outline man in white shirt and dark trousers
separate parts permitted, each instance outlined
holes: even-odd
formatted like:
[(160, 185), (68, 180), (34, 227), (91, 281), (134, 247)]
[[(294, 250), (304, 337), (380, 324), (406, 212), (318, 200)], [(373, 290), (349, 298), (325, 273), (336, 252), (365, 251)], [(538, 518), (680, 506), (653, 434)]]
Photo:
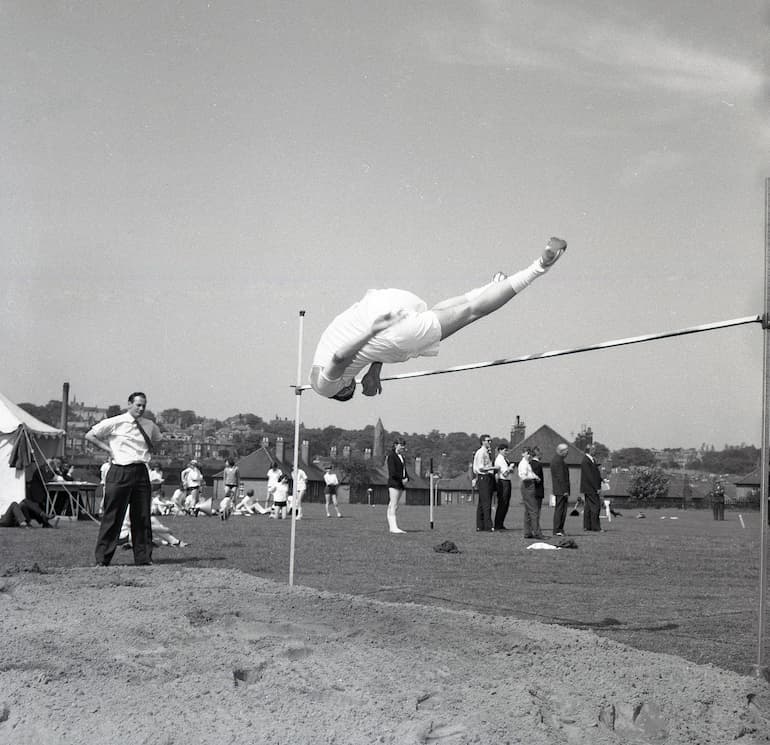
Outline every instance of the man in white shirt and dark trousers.
[(518, 466), (518, 473), (521, 483), (521, 491), (524, 508), (524, 538), (531, 539), (544, 539), (539, 523), (540, 503), (537, 496), (537, 486), (539, 478), (531, 466), (532, 449), (527, 447), (523, 449), (521, 459)]
[(161, 441), (161, 434), (156, 424), (142, 416), (146, 408), (146, 394), (134, 391), (128, 398), (128, 408), (124, 413), (99, 422), (85, 435), (85, 439), (94, 446), (110, 454), (112, 463), (105, 477), (104, 511), (95, 550), (96, 566), (109, 566), (114, 555), (125, 513), (128, 507), (131, 523), (131, 539), (135, 565), (152, 565), (152, 535), (150, 510), (151, 492), (148, 465), (155, 447)]
[(507, 458), (508, 442), (500, 442), (497, 447), (497, 454), (494, 463), (497, 470), (496, 476), (497, 504), (494, 517), (494, 531), (503, 531), (507, 530), (504, 523), (509, 507), (511, 492), (511, 482), (509, 477), (513, 467), (508, 462)]
[(491, 455), (491, 438), (487, 433), (480, 436), (480, 446), (474, 455), (473, 464), (473, 471), (476, 478), (476, 484), (478, 492), (478, 499), (476, 515), (476, 531), (492, 531), (493, 527), (491, 513), (492, 496), (495, 488), (495, 468)]

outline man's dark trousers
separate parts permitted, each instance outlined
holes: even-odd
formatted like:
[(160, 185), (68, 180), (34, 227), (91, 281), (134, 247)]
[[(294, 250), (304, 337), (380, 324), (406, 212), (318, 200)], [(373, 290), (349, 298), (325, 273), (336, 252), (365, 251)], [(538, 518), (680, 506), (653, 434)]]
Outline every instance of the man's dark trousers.
[(565, 525), (568, 508), (569, 494), (563, 494), (561, 495), (556, 495), (556, 500), (553, 518), (553, 533), (555, 534), (564, 532)]
[(535, 482), (527, 480), (522, 482), (521, 489), (522, 498), (524, 506), (524, 538), (530, 537), (541, 538), (542, 534), (540, 524), (541, 499), (537, 497)]
[(150, 564), (152, 557), (152, 535), (150, 510), (151, 488), (147, 466), (143, 463), (135, 463), (125, 466), (112, 464), (105, 478), (105, 487), (104, 510), (95, 552), (96, 564), (110, 564), (115, 552), (126, 510), (128, 507), (131, 523), (131, 538), (135, 565)]
[(494, 526), (495, 530), (505, 529), (504, 523), (509, 507), (511, 495), (511, 484), (510, 479), (501, 479), (496, 483), (497, 493), (497, 507), (494, 518)]
[(594, 491), (584, 492), (585, 502), (583, 517), (583, 529), (586, 531), (601, 531), (599, 514), (601, 509), (601, 500), (599, 494)]
[(492, 531), (491, 505), (495, 482), (494, 477), (490, 474), (486, 474), (477, 476), (478, 500), (476, 515), (476, 528), (480, 531)]

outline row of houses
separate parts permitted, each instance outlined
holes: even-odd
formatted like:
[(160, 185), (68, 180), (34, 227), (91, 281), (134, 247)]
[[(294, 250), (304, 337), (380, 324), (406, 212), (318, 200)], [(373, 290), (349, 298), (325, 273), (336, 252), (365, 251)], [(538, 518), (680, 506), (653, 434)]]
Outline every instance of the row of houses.
[[(571, 494), (574, 500), (579, 493), (581, 464), (585, 453), (548, 425), (544, 425), (526, 437), (523, 425), (518, 419), (507, 456), (511, 462), (518, 463), (524, 448), (537, 446), (541, 450), (544, 469), (545, 494), (551, 494), (550, 463), (559, 444), (566, 443), (569, 451), (565, 458), (570, 474)], [(293, 449), (279, 437), (273, 448), (266, 438), (259, 449), (237, 461), (243, 492), (253, 490), (258, 499), (265, 499), (267, 485), (267, 472), (274, 462), (286, 475), (293, 473)], [(339, 472), (341, 482), (337, 498), (342, 502), (365, 504), (388, 504), (387, 469), (383, 457), (368, 448), (364, 454), (364, 470), (352, 484)], [(657, 506), (684, 507), (704, 507), (708, 505), (708, 494), (711, 488), (711, 481), (697, 481), (682, 473), (670, 475), (668, 496), (657, 501)], [(305, 501), (324, 502), (323, 468), (337, 458), (335, 452), (326, 458), (309, 459), (309, 444), (306, 440), (301, 443), (298, 455), (299, 466), (309, 476)], [(436, 504), (473, 501), (475, 490), (470, 469), (453, 479), (433, 477)], [(431, 497), (431, 479), (418, 455), (407, 464), (410, 477), (406, 490), (406, 504), (429, 505)], [(637, 506), (628, 490), (633, 478), (633, 473), (616, 471), (603, 474), (609, 483), (609, 491), (603, 493), (618, 506)], [(758, 473), (756, 480), (750, 475), (735, 483), (725, 483), (726, 503), (746, 503), (758, 486)], [(224, 494), (222, 471), (213, 476), (213, 489), (215, 500)], [(347, 449), (337, 462), (345, 463), (351, 454)], [(519, 486), (518, 477), (513, 473), (512, 484), (515, 491)], [(590, 437), (585, 447), (592, 443)]]
[[(546, 424), (528, 437), (524, 436), (523, 424), (518, 419), (512, 445), (508, 452), (509, 460), (518, 463), (523, 447), (539, 446), (543, 457), (546, 494), (551, 488), (549, 465), (559, 443), (568, 443), (568, 453), (565, 459), (569, 468), (572, 493), (577, 496), (579, 490), (580, 466), (585, 453)], [(291, 474), (293, 470), (293, 451), (279, 438), (273, 449), (264, 441), (259, 449), (237, 461), (243, 492), (253, 490), (257, 498), (265, 498), (267, 486), (267, 472), (274, 462), (284, 473)], [(338, 492), (338, 499), (343, 502), (381, 504), (388, 504), (387, 469), (382, 456), (373, 456), (368, 448), (364, 456), (365, 472), (352, 484), (343, 482)], [(473, 500), (474, 486), (470, 470), (466, 473), (451, 479), (433, 478), (437, 504)], [(309, 443), (303, 440), (298, 455), (299, 466), (308, 475), (308, 485), (305, 500), (323, 502), (323, 468), (332, 458), (309, 460)], [(406, 504), (425, 505), (430, 503), (431, 478), (424, 470), (421, 458), (417, 456), (407, 464), (410, 477), (406, 490)], [(222, 471), (213, 476), (214, 498), (220, 498), (224, 492)], [(518, 487), (518, 479), (514, 475), (513, 488)], [(350, 453), (343, 452), (342, 464)]]

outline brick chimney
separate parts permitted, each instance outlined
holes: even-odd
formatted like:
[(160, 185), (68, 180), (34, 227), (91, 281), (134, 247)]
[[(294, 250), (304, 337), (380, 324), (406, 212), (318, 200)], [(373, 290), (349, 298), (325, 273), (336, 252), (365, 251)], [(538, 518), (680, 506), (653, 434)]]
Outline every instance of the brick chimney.
[(351, 454), (351, 449), (350, 445), (344, 445), (343, 448), (343, 454), (342, 454), (344, 459), (349, 459)]
[(267, 436), (263, 436), (261, 440), (261, 445), (263, 448), (268, 449), (269, 447), (269, 439)]
[(330, 448), (330, 458), (335, 459), (337, 458), (337, 446), (333, 444)]
[(372, 456), (372, 449), (368, 447), (364, 449), (364, 460), (371, 460)]
[(519, 414), (516, 417), (516, 422), (511, 429), (510, 440), (510, 446), (512, 450), (515, 447), (525, 439), (526, 433), (526, 424), (521, 420)]
[(414, 472), (416, 477), (421, 477), (422, 473), (422, 461), (421, 456), (416, 456), (414, 462)]
[(276, 440), (275, 453), (277, 461), (284, 462), (285, 445), (283, 436), (278, 436)]
[(305, 463), (309, 463), (309, 440), (301, 440), (301, 460)]

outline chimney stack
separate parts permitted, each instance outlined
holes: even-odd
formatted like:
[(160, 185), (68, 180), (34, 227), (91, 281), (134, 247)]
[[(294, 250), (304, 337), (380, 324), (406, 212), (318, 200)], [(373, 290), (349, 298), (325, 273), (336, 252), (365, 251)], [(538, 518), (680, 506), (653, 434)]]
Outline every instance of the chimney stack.
[(422, 475), (422, 461), (421, 456), (416, 456), (414, 462), (414, 468), (415, 476), (419, 479)]
[(526, 426), (518, 414), (516, 417), (516, 422), (511, 430), (510, 441), (510, 447), (512, 449), (522, 442), (525, 438), (526, 430)]
[(305, 464), (309, 463), (309, 440), (301, 440), (301, 459)]
[(368, 447), (364, 449), (364, 460), (371, 460), (372, 454), (372, 449)]
[(284, 453), (285, 449), (284, 444), (284, 439), (282, 436), (278, 436), (276, 440), (276, 444), (275, 451), (276, 459), (280, 462), (284, 462)]
[(344, 445), (343, 448), (343, 458), (345, 459), (349, 459), (351, 454), (351, 449), (350, 445)]
[(65, 433), (61, 441), (60, 452), (60, 456), (66, 456), (67, 427), (69, 411), (69, 392), (70, 384), (64, 381), (62, 389), (62, 396), (60, 420), (60, 427)]

